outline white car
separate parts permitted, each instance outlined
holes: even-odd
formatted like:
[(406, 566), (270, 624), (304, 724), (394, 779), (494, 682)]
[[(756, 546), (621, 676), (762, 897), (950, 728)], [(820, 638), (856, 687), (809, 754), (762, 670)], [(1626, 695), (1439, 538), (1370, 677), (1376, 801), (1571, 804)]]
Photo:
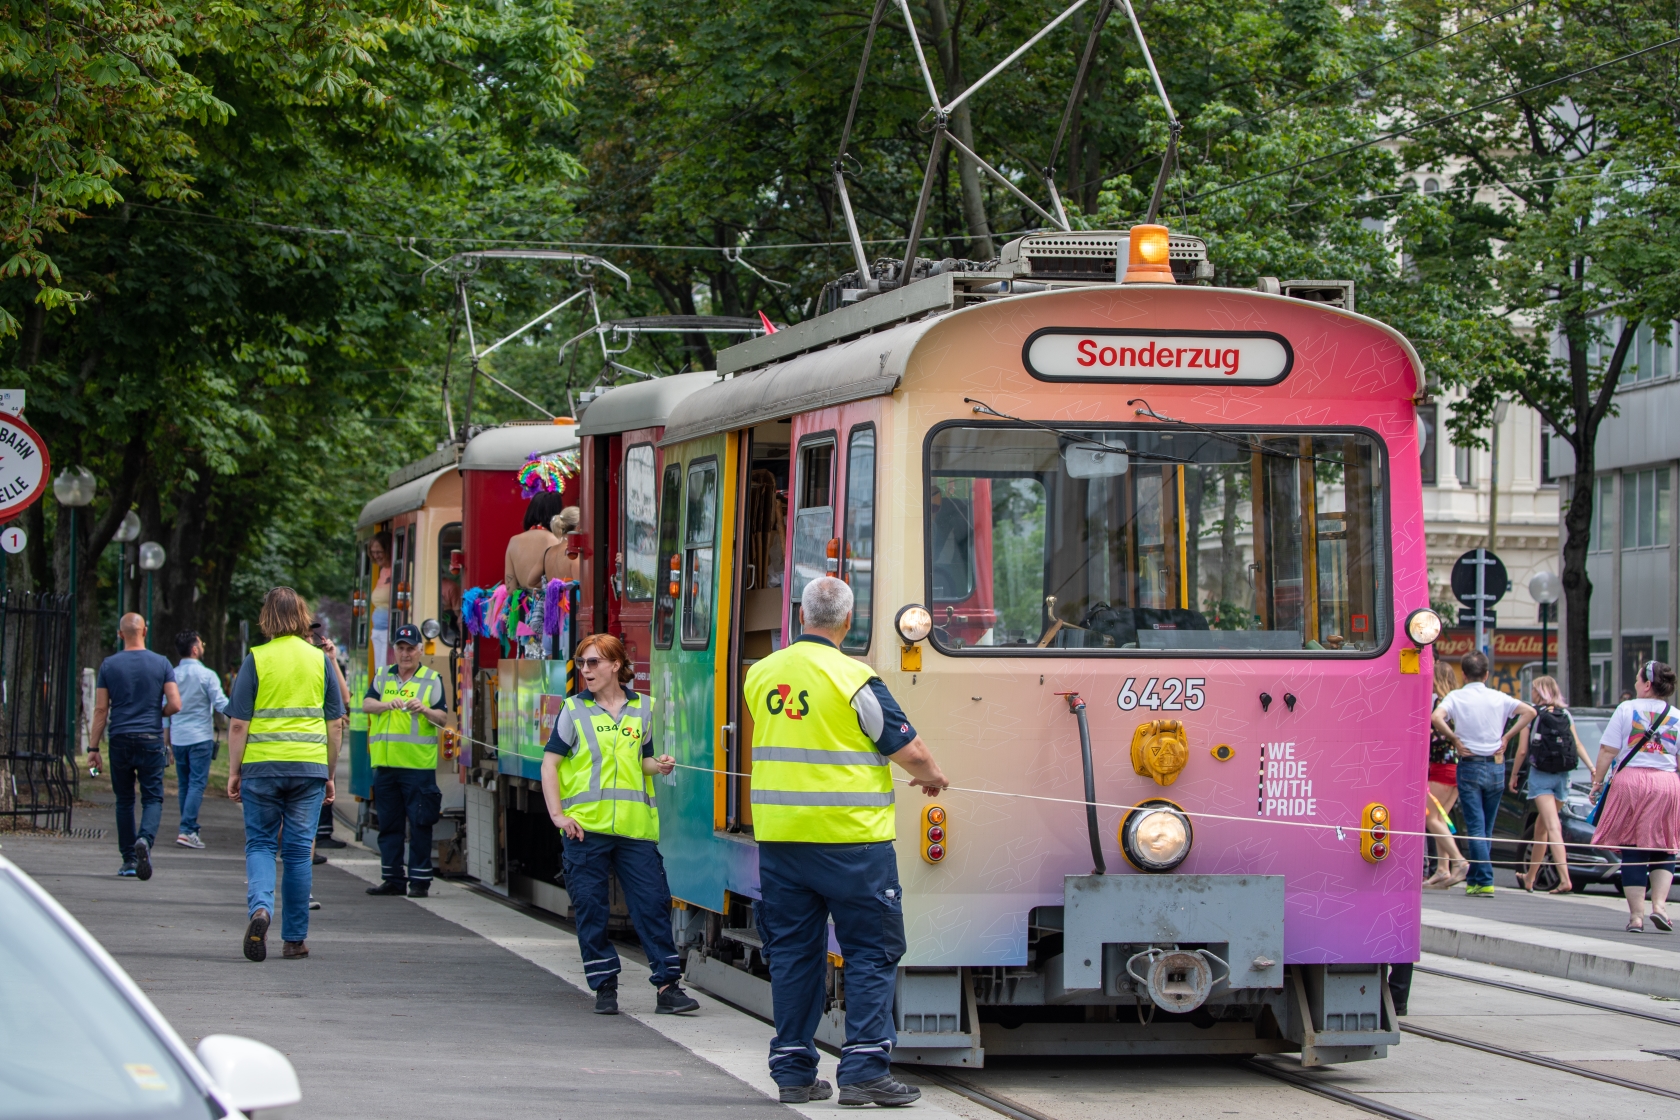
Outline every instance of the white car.
[(289, 1105), (301, 1099), (299, 1081), (285, 1056), (261, 1042), (227, 1035), (212, 1035), (201, 1040), (196, 1056), (123, 969), (71, 914), (12, 862), (0, 856), (0, 1120), (213, 1120)]

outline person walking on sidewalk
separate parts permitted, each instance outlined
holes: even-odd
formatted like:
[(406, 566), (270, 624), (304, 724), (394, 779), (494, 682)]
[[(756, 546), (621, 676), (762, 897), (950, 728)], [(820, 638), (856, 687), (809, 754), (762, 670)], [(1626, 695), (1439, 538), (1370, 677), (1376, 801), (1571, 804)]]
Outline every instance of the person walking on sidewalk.
[(1635, 684), (1636, 698), (1619, 704), (1605, 728), (1594, 772), (1591, 796), (1596, 804), (1606, 782), (1610, 785), (1598, 814), (1592, 845), (1621, 848), (1621, 881), (1629, 909), (1628, 932), (1643, 932), (1648, 892), (1651, 924), (1665, 934), (1674, 929), (1666, 905), (1674, 874), (1674, 852), (1680, 848), (1680, 769), (1680, 712), (1670, 703), (1676, 686), (1676, 671), (1667, 664), (1650, 660), (1640, 668)]
[[(1434, 841), (1436, 852), (1436, 870), (1422, 885), (1429, 889), (1446, 889), (1466, 880), (1469, 868), (1458, 847), (1450, 823), (1449, 814), (1458, 797), (1457, 780), (1457, 752), (1453, 741), (1431, 726), (1426, 787), (1426, 830)], [(1437, 659), (1434, 666), (1434, 690), (1431, 712), (1458, 687), (1455, 670), (1448, 662)]]
[[(100, 767), (99, 741), (108, 731), (110, 740), (110, 775), (116, 798), (118, 842), (123, 861), (118, 876), (149, 880), (152, 875), (151, 850), (161, 823), (166, 759), (162, 720), (180, 710), (181, 700), (174, 671), (166, 658), (146, 648), (147, 625), (141, 615), (129, 612), (119, 620), (123, 650), (105, 659), (98, 670), (94, 711), (90, 731), (90, 765)], [(137, 828), (134, 809), (135, 785), (139, 786), (141, 810)]]
[(897, 965), (906, 950), (903, 902), (895, 855), (895, 799), (889, 759), (903, 767), (929, 797), (950, 784), (898, 703), (868, 665), (841, 651), (855, 605), (852, 589), (838, 578), (823, 576), (805, 586), (800, 607), (801, 637), (751, 666), (742, 689), (753, 720), (751, 797), (762, 893), (757, 920), (771, 974), (775, 1029), (768, 1062), (783, 1104), (828, 1099), (833, 1087), (819, 1079), (814, 1034), (825, 1008), (830, 919), (845, 963), (845, 1040), (838, 1069), (839, 1105), (902, 1106), (917, 1100), (921, 1093), (891, 1076)]
[(573, 659), (586, 688), (566, 700), (545, 746), (541, 770), (543, 795), (549, 816), (562, 833), (565, 885), (574, 905), (577, 933), (587, 981), (596, 994), (596, 1014), (616, 1014), (620, 958), (606, 936), (610, 912), (609, 873), (618, 877), (634, 927), (649, 964), (659, 1015), (696, 1011), (700, 1004), (678, 985), (681, 968), (672, 933), (670, 893), (658, 845), (659, 825), (651, 775), (672, 773), (675, 759), (653, 754), (652, 699), (625, 687), (633, 678), (633, 668), (621, 639), (609, 634), (593, 634), (579, 641)]
[[(310, 643), (321, 649), (336, 674), (341, 694), (348, 699), (351, 695), (339, 657), (339, 650), (328, 634), (322, 621), (318, 619), (311, 623)], [(326, 864), (327, 858), (319, 854), (320, 849), (344, 849), (348, 843), (333, 837), (333, 801), (324, 799), (315, 838), (316, 855), (312, 858), (315, 865)], [(340, 733), (342, 742), (349, 729), (348, 712), (341, 722)], [(321, 907), (312, 898), (311, 909), (316, 911)]]
[(170, 718), (167, 734), (177, 771), (180, 820), (176, 840), (177, 845), (202, 851), (206, 847), (199, 835), (199, 814), (215, 749), (214, 714), (227, 711), (228, 701), (217, 674), (202, 664), (203, 643), (197, 631), (185, 630), (176, 635), (175, 644), (179, 661), (174, 670), (180, 698), (180, 710)]
[(264, 961), (275, 902), (277, 852), (284, 867), (281, 879), (283, 959), (307, 958), (312, 844), (323, 798), (332, 798), (345, 702), (336, 675), (323, 653), (306, 641), (312, 612), (295, 590), (279, 586), (266, 595), (257, 620), (268, 641), (252, 649), (241, 665), (227, 710), (230, 719), (228, 797), (243, 805), (246, 841), (248, 923), (241, 943), (245, 957), (254, 962)]
[[(1486, 687), (1489, 664), (1486, 654), (1473, 650), (1462, 657), (1459, 666), (1467, 684), (1449, 694), (1435, 710), (1431, 719), (1435, 731), (1451, 740), (1458, 754), (1457, 787), (1466, 825), (1470, 865), (1465, 894), (1472, 896), (1491, 896), (1495, 893), (1491, 855), (1491, 834), (1505, 785), (1503, 754), (1506, 739), (1526, 728), (1535, 716), (1535, 709), (1517, 698)], [(1517, 723), (1508, 731), (1504, 727), (1514, 714)]]
[(1525, 796), (1535, 804), (1537, 813), (1532, 842), (1527, 848), (1524, 871), (1517, 878), (1525, 891), (1532, 891), (1549, 852), (1559, 879), (1551, 894), (1570, 894), (1573, 889), (1558, 806), (1567, 804), (1570, 774), (1578, 764), (1592, 767), (1593, 761), (1580, 741), (1558, 682), (1548, 675), (1533, 679), (1530, 687), (1537, 713), (1534, 722), (1521, 733), (1508, 787), (1514, 794), (1526, 759), (1529, 763)]
[[(367, 894), (427, 898), (432, 880), (433, 827), (440, 818), (441, 792), (437, 784), (438, 730), (448, 720), (442, 676), (421, 663), (421, 634), (417, 626), (405, 623), (394, 633), (395, 664), (382, 668), (372, 681), (361, 706), (369, 716), (369, 744), (383, 883), (367, 890)], [(403, 858), (405, 824), (408, 843), (406, 874)]]

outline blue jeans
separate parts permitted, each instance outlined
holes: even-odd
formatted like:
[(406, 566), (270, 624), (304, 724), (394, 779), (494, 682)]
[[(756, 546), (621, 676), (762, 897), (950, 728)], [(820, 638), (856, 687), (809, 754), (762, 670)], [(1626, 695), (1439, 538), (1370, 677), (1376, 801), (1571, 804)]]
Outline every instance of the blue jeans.
[[(165, 751), (161, 734), (149, 735), (114, 734), (109, 737), (109, 767), (113, 789), (116, 795), (116, 815), (119, 847), (124, 861), (133, 859), (136, 839), (144, 838), (149, 846), (154, 846), (161, 819), (164, 796)], [(138, 782), (141, 810), (138, 831), (135, 822), (134, 798)]]
[(214, 740), (195, 743), (173, 745), (176, 762), (180, 816), (178, 831), (182, 834), (196, 834), (199, 830), (198, 816), (207, 784), (211, 759), (215, 744)]
[(325, 778), (257, 775), (242, 778), (240, 789), (246, 835), (248, 916), (263, 908), (275, 915), (276, 854), (284, 864), (281, 881), (283, 941), (305, 941), (309, 924), (308, 902), (312, 883), (312, 847), (325, 788)]
[(1457, 769), (1457, 784), (1459, 799), (1466, 825), (1467, 858), (1469, 862), (1468, 885), (1491, 886), (1493, 882), (1490, 838), (1505, 786), (1506, 772), (1504, 765), (1493, 761), (1492, 757), (1475, 756), (1470, 758), (1460, 758)]
[(900, 888), (893, 843), (837, 844), (762, 842), (758, 846), (762, 900), (757, 908), (759, 929), (771, 973), (775, 1034), (770, 1046), (770, 1074), (780, 1087), (811, 1085), (816, 1079), (818, 1055), (813, 1034), (825, 1009), (829, 916), (844, 960), (846, 1038), (836, 1079), (841, 1086), (866, 1082), (887, 1074), (896, 1035), (893, 1016), (897, 966), (906, 949)]
[(405, 882), (403, 851), (406, 822), (408, 842), (407, 881), (430, 885), (432, 878), (433, 829), (441, 796), (433, 770), (377, 766), (374, 770), (373, 794), (379, 825), (378, 842), (381, 855), (382, 877), (386, 882)]
[(566, 888), (573, 904), (578, 938), (588, 984), (593, 991), (616, 978), (621, 969), (620, 958), (606, 935), (610, 911), (609, 874), (616, 872), (632, 921), (651, 969), (650, 981), (658, 988), (680, 979), (680, 964), (672, 932), (670, 895), (661, 855), (654, 841), (585, 831), (583, 841), (564, 840), (562, 853)]

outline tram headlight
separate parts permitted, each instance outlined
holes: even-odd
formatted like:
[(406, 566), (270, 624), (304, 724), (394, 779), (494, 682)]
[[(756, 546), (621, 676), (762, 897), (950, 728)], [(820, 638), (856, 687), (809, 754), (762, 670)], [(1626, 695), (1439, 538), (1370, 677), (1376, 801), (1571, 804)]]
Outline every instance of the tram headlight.
[(436, 618), (424, 620), (421, 626), (421, 634), (428, 642), (436, 640), (441, 635), (442, 629), (440, 623)]
[(1405, 624), (1405, 631), (1409, 639), (1420, 648), (1432, 645), (1441, 635), (1443, 628), (1442, 620), (1436, 612), (1428, 608), (1421, 608), (1413, 611), (1408, 615)]
[(1120, 846), (1125, 858), (1141, 872), (1168, 872), (1179, 866), (1189, 854), (1193, 843), (1193, 831), (1189, 818), (1179, 806), (1165, 799), (1152, 799), (1141, 803), (1125, 815), (1120, 828)]
[(902, 607), (895, 617), (895, 628), (904, 644), (913, 645), (926, 639), (931, 632), (933, 624), (931, 612), (924, 606), (912, 603)]

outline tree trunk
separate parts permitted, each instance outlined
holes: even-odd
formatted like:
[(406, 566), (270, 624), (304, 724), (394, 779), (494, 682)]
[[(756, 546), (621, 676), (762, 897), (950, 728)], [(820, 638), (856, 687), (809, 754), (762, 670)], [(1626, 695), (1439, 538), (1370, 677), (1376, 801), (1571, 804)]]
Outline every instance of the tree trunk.
[[(995, 253), (977, 164), (967, 156), (958, 153), (958, 175), (964, 218), (968, 236), (968, 255), (971, 260), (990, 261)], [(931, 35), (945, 80), (945, 97), (952, 97), (966, 88), (961, 71), (958, 26), (950, 20), (943, 0), (927, 0)], [(957, 140), (971, 150), (975, 149), (970, 103), (966, 100), (953, 111), (949, 128)]]

